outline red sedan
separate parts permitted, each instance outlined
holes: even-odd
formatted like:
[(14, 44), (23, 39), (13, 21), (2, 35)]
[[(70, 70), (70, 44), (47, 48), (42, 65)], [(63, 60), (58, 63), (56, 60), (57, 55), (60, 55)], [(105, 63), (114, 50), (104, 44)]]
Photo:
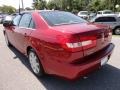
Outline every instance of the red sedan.
[(106, 64), (110, 57), (114, 48), (114, 46), (111, 42), (112, 34), (111, 29), (107, 26), (89, 23), (79, 17), (68, 12), (60, 11), (50, 11), (44, 10), (46, 11), (35, 11), (23, 12), (19, 15), (16, 16), (13, 20), (14, 21), (8, 21), (6, 20), (3, 24), (5, 28), (4, 33), (6, 42), (8, 46), (13, 46), (19, 50), (21, 52), (27, 56), (34, 74), (38, 76), (42, 76), (44, 73), (51, 74), (52, 74), (69, 79), (75, 79), (75, 78), (84, 76), (92, 71), (99, 69), (102, 66)]

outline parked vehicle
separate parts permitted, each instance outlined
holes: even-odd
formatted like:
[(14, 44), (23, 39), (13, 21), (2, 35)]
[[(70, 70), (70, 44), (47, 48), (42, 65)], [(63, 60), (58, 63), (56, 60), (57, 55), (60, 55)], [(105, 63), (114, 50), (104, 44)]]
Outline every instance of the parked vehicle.
[(13, 17), (13, 18), (20, 13), (14, 13), (10, 15)]
[(69, 79), (74, 79), (80, 77), (82, 77), (90, 72), (98, 69), (102, 66), (106, 64), (110, 57), (114, 48), (114, 46), (111, 42), (112, 35), (111, 32), (110, 28), (104, 25), (92, 24), (71, 13), (62, 11), (50, 11), (44, 10), (39, 11), (35, 10), (37, 11), (30, 11), (21, 13), (21, 14), (16, 16), (10, 24), (10, 18), (8, 18), (8, 23), (7, 20), (3, 24), (5, 28), (4, 33), (5, 39), (8, 46), (12, 45), (13, 46), (15, 47), (21, 52), (27, 56), (34, 74), (38, 76), (42, 76), (45, 73), (55, 75)]
[(88, 20), (96, 16), (96, 13), (94, 13), (90, 11), (89, 12), (87, 11), (80, 11), (78, 14), (78, 16), (86, 20)]
[(120, 12), (116, 12), (116, 14), (120, 19)]
[(0, 24), (1, 24), (4, 22), (4, 18), (9, 15), (7, 14), (5, 14), (1, 13), (0, 16)]
[(1, 12), (0, 14), (0, 25), (1, 23), (3, 18), (3, 14)]
[(100, 24), (109, 25), (111, 28), (114, 34), (119, 35), (120, 35), (120, 18), (115, 15), (100, 15), (102, 16), (97, 16), (90, 21), (91, 22), (99, 23)]
[(78, 16), (82, 18), (87, 20), (89, 16), (89, 12), (87, 11), (80, 11), (78, 14)]
[(87, 18), (88, 21), (94, 18), (94, 16), (95, 18), (97, 14), (92, 12), (91, 12), (88, 19)]
[(99, 11), (97, 12), (97, 16), (102, 15), (116, 15), (110, 10), (102, 10), (104, 11)]

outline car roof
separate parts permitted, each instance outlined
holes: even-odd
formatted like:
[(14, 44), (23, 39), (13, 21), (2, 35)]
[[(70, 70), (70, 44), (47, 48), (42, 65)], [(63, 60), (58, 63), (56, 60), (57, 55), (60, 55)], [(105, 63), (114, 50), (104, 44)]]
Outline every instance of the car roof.
[(102, 11), (97, 11), (100, 12), (104, 12)]
[(113, 10), (100, 10), (102, 11), (97, 11), (100, 12), (111, 11)]
[(39, 12), (43, 12), (56, 11), (60, 11), (58, 10), (31, 10), (27, 11), (28, 10), (20, 12), (20, 14), (28, 13)]
[(101, 15), (99, 15), (95, 16), (98, 18), (99, 17), (117, 17), (117, 15), (115, 14), (105, 14)]

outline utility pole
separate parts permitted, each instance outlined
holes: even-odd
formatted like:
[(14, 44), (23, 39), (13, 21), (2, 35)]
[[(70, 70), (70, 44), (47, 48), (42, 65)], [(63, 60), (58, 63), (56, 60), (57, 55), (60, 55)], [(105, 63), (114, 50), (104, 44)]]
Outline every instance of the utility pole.
[(24, 5), (23, 0), (21, 0), (22, 6), (23, 11), (24, 9)]
[(19, 1), (19, 15), (20, 13), (20, 0)]

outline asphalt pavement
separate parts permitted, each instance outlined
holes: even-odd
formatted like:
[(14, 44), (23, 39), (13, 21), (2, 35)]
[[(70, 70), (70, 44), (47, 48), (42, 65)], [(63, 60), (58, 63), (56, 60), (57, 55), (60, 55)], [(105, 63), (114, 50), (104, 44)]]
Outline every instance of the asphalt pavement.
[(17, 50), (13, 47), (9, 48), (6, 46), (5, 41), (2, 30), (3, 30), (3, 28), (1, 24), (0, 27), (0, 90), (120, 90), (120, 36), (113, 36), (112, 42), (116, 45), (115, 49), (107, 65), (106, 65), (99, 70), (87, 76), (89, 77), (85, 79), (82, 78), (75, 81), (64, 80), (60, 78), (54, 76), (48, 75), (43, 76), (45, 77), (38, 78), (32, 73), (28, 62), (27, 58), (23, 55)]

